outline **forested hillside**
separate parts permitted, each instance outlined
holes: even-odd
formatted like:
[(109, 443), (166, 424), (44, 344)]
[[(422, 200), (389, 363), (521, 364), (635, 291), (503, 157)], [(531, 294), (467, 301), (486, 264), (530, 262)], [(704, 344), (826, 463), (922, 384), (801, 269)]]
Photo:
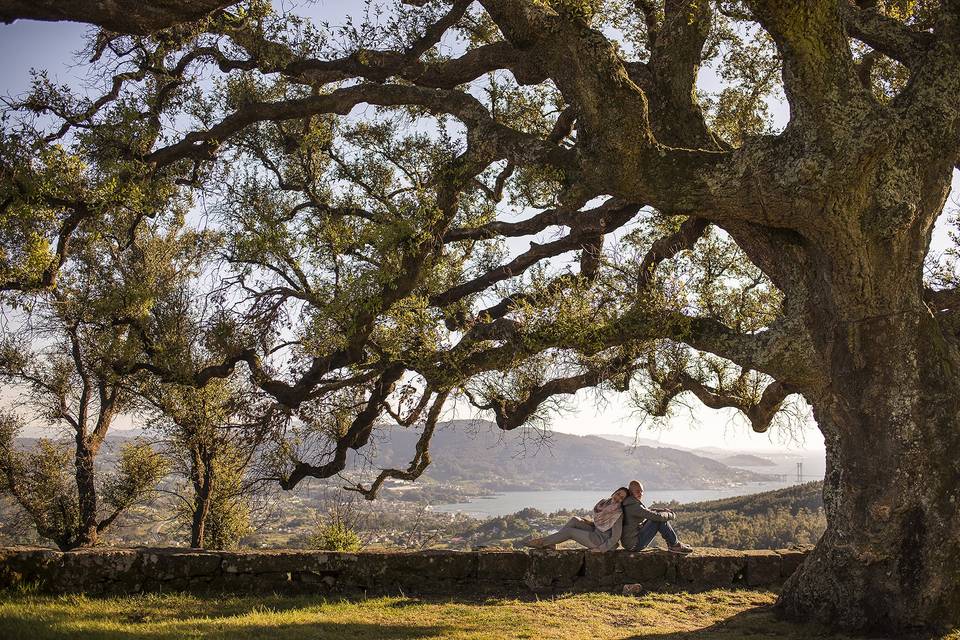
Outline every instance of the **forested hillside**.
[(799, 544), (815, 544), (827, 526), (822, 501), (822, 480), (758, 494), (682, 505), (672, 505), (678, 514), (677, 527), (686, 543), (696, 546), (727, 547), (736, 549), (777, 548)]
[[(460, 420), (439, 424), (430, 447), (433, 461), (423, 476), (441, 482), (471, 482), (487, 488), (570, 489), (612, 490), (633, 478), (640, 478), (648, 489), (700, 489), (773, 479), (766, 475), (729, 467), (722, 463), (681, 450), (664, 447), (628, 446), (595, 436), (578, 436), (554, 432), (544, 434), (527, 428), (504, 433), (493, 422)], [(402, 467), (410, 460), (418, 435), (417, 431), (394, 427), (380, 429), (376, 440), (377, 462)]]

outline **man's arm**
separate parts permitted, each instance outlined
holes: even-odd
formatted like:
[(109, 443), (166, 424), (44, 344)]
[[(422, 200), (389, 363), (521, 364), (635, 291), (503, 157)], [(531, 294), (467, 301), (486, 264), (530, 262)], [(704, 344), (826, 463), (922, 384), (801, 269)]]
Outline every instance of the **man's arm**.
[(674, 519), (675, 515), (669, 511), (664, 512), (652, 510), (645, 507), (642, 503), (637, 502), (623, 507), (629, 511), (632, 518), (651, 520), (657, 522), (665, 522)]

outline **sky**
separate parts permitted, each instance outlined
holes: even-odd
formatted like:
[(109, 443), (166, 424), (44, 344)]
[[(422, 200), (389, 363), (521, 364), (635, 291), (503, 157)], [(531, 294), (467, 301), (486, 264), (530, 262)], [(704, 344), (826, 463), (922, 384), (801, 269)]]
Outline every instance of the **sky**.
[[(731, 449), (761, 451), (779, 449), (823, 451), (823, 439), (811, 416), (790, 434), (774, 429), (765, 434), (754, 433), (743, 418), (733, 410), (712, 410), (695, 403), (692, 409), (679, 412), (669, 423), (652, 430), (637, 417), (622, 394), (599, 399), (593, 391), (581, 391), (567, 403), (568, 409), (554, 416), (550, 426), (553, 430), (581, 435), (602, 434), (634, 435), (659, 441), (665, 445), (679, 445), (689, 447), (719, 447)], [(31, 68), (47, 70), (53, 82), (75, 85), (83, 80), (74, 57), (85, 45), (84, 36), (91, 27), (73, 23), (53, 23), (21, 20), (9, 25), (0, 25), (0, 92), (4, 96), (16, 96), (29, 89)], [(357, 10), (361, 3), (347, 0), (318, 0), (313, 3), (281, 1), (281, 7), (291, 8), (315, 18), (339, 25), (348, 12)], [(709, 68), (701, 69), (698, 84), (701, 89), (715, 92), (720, 86), (719, 80)], [(790, 116), (787, 105), (779, 102), (771, 104), (776, 127), (783, 127)], [(947, 245), (945, 219), (941, 219), (933, 239), (932, 250), (941, 252)], [(957, 208), (960, 191), (960, 172), (955, 172), (950, 206)], [(468, 417), (467, 412), (459, 406), (449, 417)], [(4, 396), (10, 397), (8, 390), (0, 394), (0, 405)]]

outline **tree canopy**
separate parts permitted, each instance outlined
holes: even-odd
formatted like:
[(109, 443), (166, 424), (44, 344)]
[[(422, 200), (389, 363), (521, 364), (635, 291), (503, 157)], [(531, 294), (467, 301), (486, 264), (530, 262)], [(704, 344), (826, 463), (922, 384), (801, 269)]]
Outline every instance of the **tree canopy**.
[[(676, 0), (414, 0), (366, 9), (341, 25), (319, 24), (256, 0), (227, 6), (214, 2), (200, 19), (129, 24), (82, 9), (64, 17), (104, 26), (89, 45), (89, 65), (102, 77), (103, 93), (85, 96), (38, 75), (32, 92), (8, 105), (0, 145), (0, 289), (25, 319), (78, 283), (91, 283), (97, 298), (83, 310), (124, 340), (125, 357), (109, 357), (111, 371), (195, 387), (242, 370), (287, 419), (273, 459), (281, 487), (338, 474), (384, 420), (423, 428), (408, 468), (384, 470), (372, 484), (353, 487), (372, 498), (386, 477), (413, 479), (429, 464), (429, 437), (449, 400), (459, 397), (509, 430), (544, 419), (558, 398), (588, 388), (632, 393), (645, 414), (662, 417), (682, 398), (740, 410), (758, 432), (783, 419), (793, 395), (811, 403), (828, 445), (826, 558), (854, 528), (864, 529), (863, 558), (922, 520), (944, 541), (960, 524), (939, 515), (958, 474), (954, 463), (936, 458), (925, 483), (907, 491), (918, 507), (899, 502), (880, 470), (918, 468), (931, 458), (924, 442), (935, 432), (947, 452), (960, 447), (955, 395), (959, 296), (952, 259), (929, 260), (928, 245), (960, 156), (960, 7), (955, 0), (804, 0), (799, 2)], [(924, 558), (888, 552), (902, 588), (919, 583), (925, 572), (960, 565), (954, 542)], [(173, 237), (194, 263), (189, 285), (154, 287), (172, 267), (174, 253), (152, 252)], [(145, 267), (128, 296), (92, 256), (108, 256), (103, 266), (135, 256)], [(788, 589), (797, 612), (854, 578), (837, 578), (836, 585)], [(858, 628), (875, 623), (862, 603), (825, 613)], [(956, 587), (925, 602), (930, 616), (943, 621), (960, 594)], [(869, 472), (856, 460), (866, 433), (885, 439)], [(790, 106), (789, 124), (774, 131), (768, 102), (781, 96)], [(724, 81), (718, 93), (703, 94), (696, 80), (707, 65)], [(860, 490), (876, 519), (864, 524), (852, 510)], [(905, 625), (909, 604), (881, 612), (892, 627)], [(184, 336), (199, 336), (205, 357), (196, 359)], [(13, 2), (3, 19), (32, 16)], [(192, 331), (177, 323), (189, 305)], [(855, 579), (866, 594), (869, 569)]]

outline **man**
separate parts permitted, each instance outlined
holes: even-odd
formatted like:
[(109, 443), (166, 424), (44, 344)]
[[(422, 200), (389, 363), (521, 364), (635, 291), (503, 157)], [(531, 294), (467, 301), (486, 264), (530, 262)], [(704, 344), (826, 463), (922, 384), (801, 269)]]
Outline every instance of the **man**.
[(630, 495), (620, 503), (624, 511), (621, 542), (624, 548), (629, 551), (639, 551), (645, 548), (659, 532), (668, 544), (668, 551), (685, 554), (692, 552), (693, 548), (680, 542), (676, 533), (670, 523), (676, 516), (671, 509), (655, 510), (648, 509), (642, 502), (643, 486), (639, 481), (634, 480), (629, 483), (628, 490)]

